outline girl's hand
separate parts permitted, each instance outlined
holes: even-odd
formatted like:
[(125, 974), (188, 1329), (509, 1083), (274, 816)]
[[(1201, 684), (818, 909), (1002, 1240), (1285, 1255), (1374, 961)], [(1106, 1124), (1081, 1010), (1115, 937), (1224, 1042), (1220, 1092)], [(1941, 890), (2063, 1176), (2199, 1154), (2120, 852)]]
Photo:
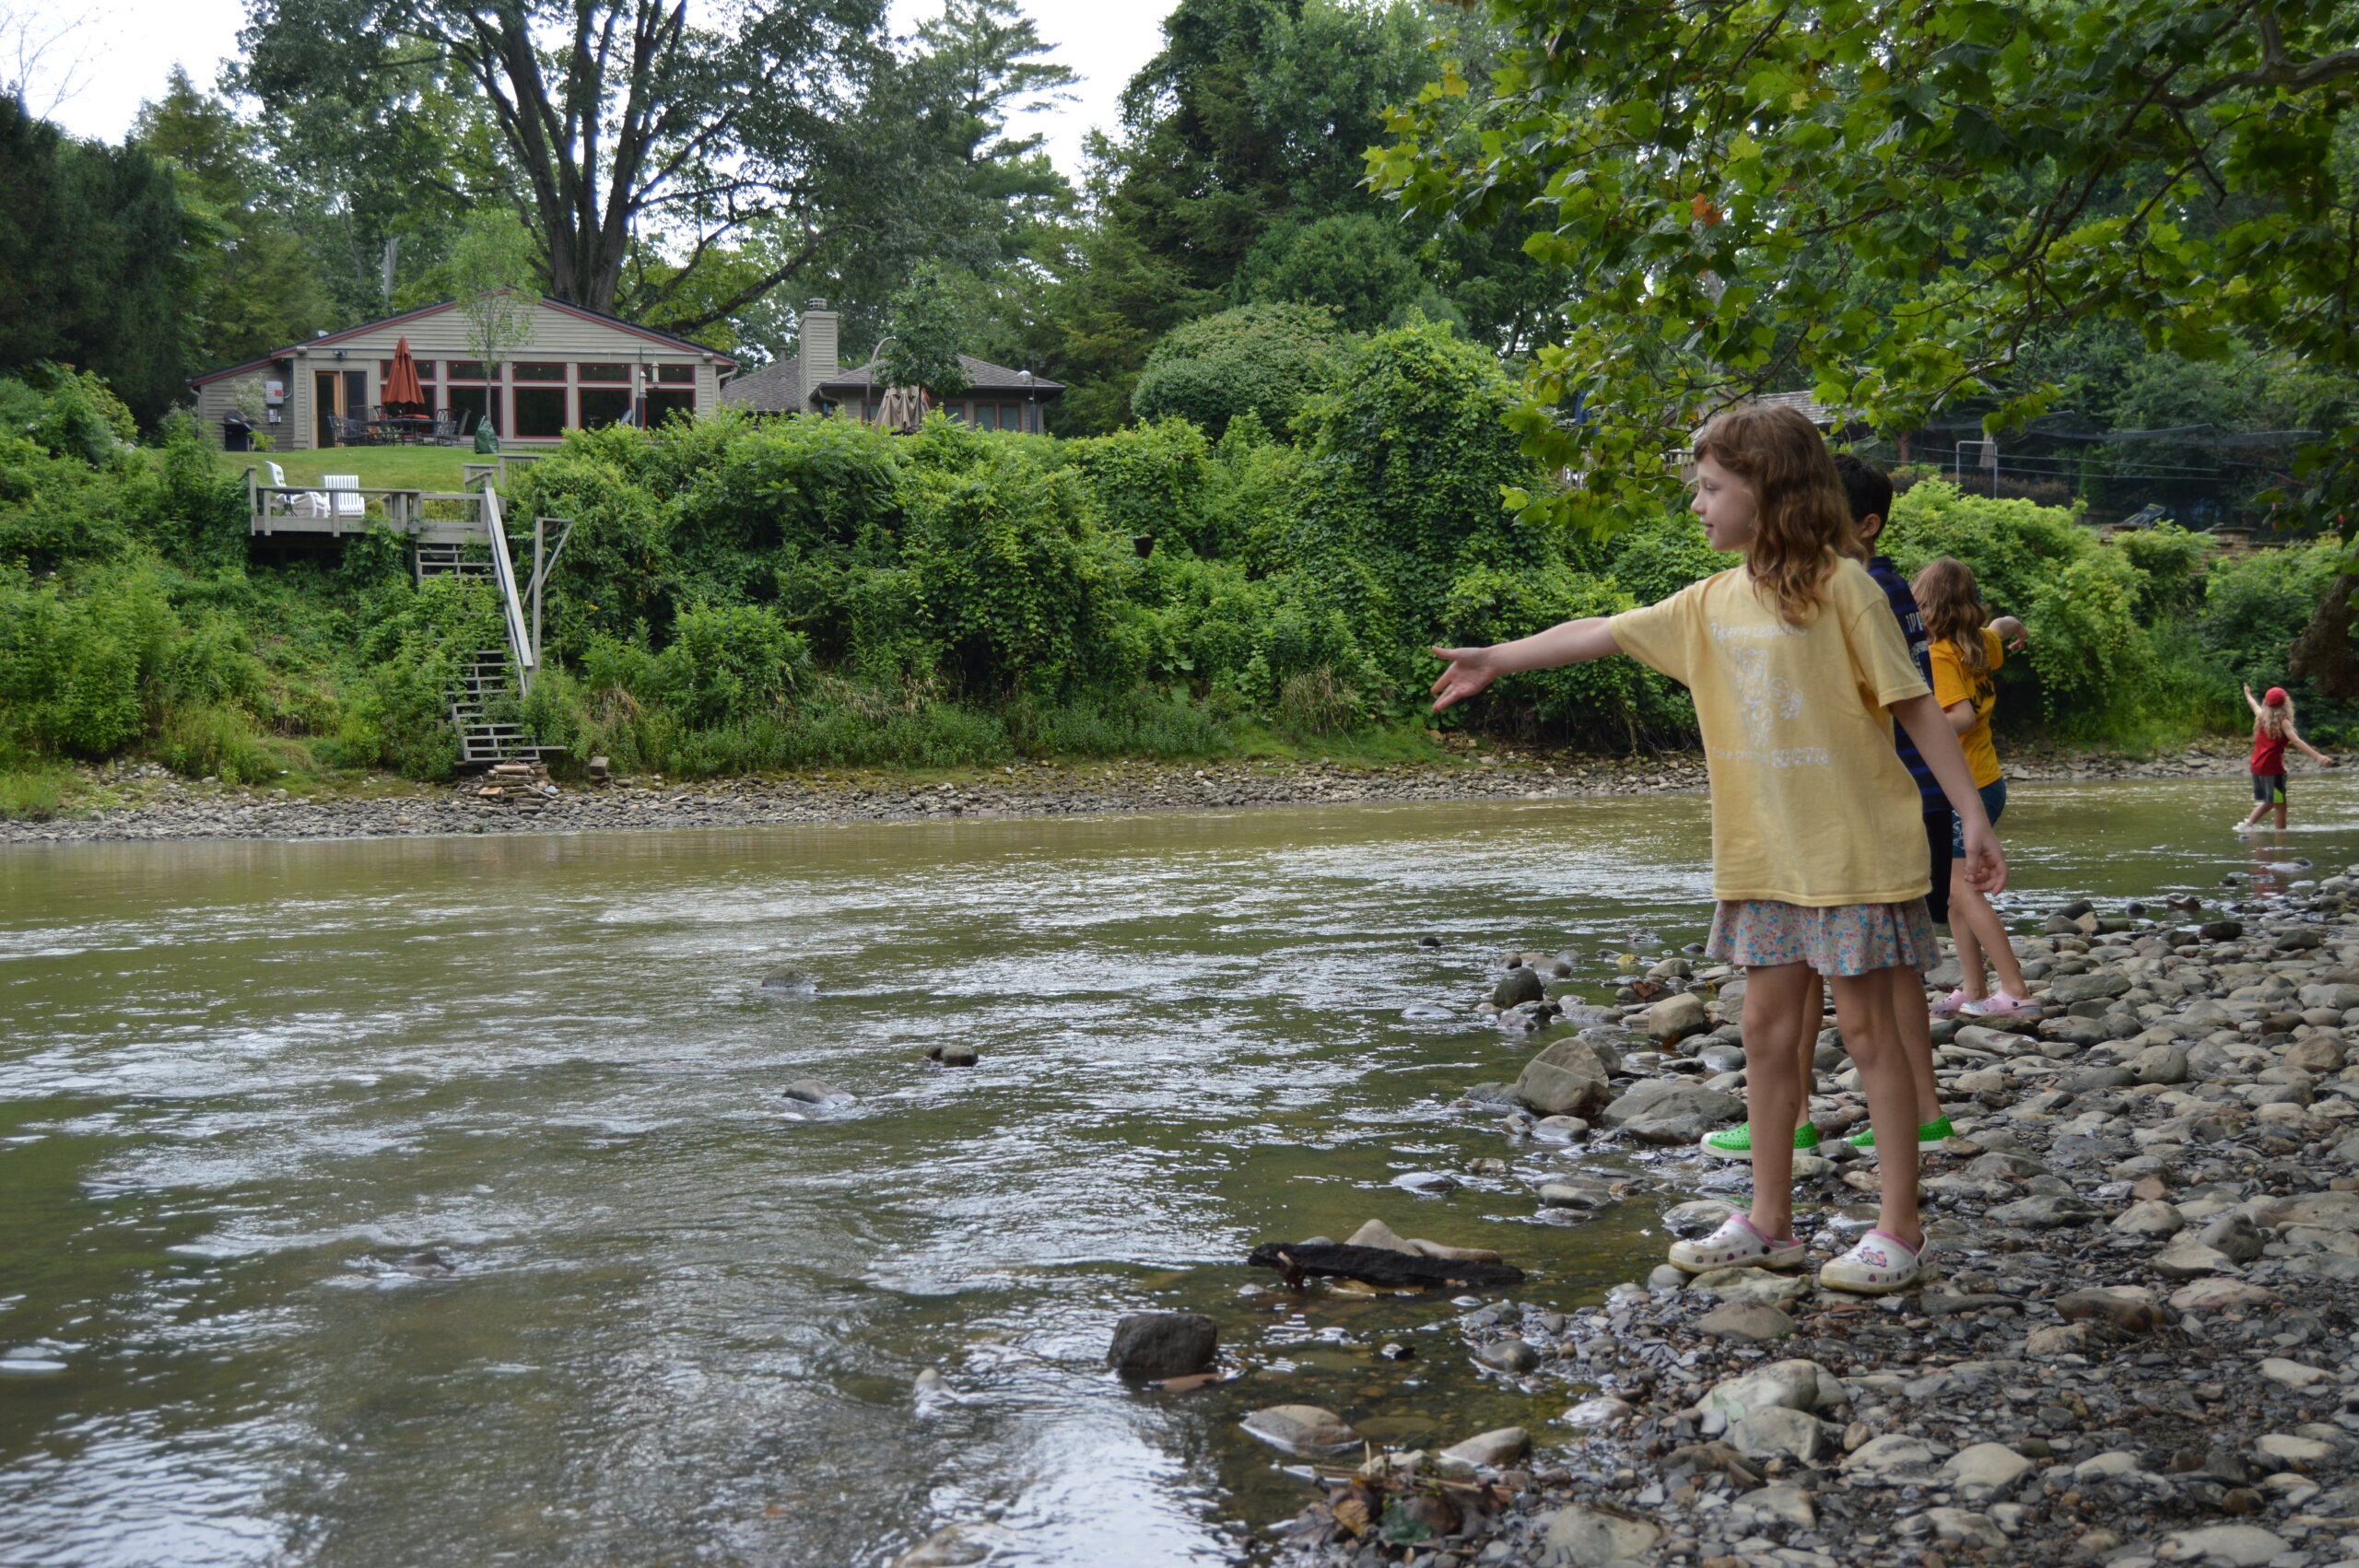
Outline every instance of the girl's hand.
[(1436, 698), (1431, 710), (1438, 712), (1483, 692), (1501, 673), (1494, 665), (1492, 648), (1468, 648), (1448, 649), (1435, 647), (1431, 650), (1436, 656), (1449, 661), (1448, 667), (1430, 688)]
[(1995, 618), (1989, 626), (2001, 636), (2003, 645), (2009, 651), (2022, 651), (2027, 644), (2027, 628), (2019, 618), (2009, 615)]
[(2004, 891), (2008, 878), (2008, 871), (2003, 851), (1992, 828), (1985, 817), (1978, 821), (1966, 823), (1964, 835), (1966, 880), (1974, 890), (1986, 895)]

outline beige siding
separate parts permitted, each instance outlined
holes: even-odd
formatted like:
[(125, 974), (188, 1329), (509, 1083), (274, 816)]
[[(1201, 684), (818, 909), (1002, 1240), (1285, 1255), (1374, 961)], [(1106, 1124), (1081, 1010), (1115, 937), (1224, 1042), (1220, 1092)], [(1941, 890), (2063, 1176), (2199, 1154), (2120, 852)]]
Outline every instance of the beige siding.
[[(399, 341), (405, 338), (439, 404), (444, 403), (449, 381), (440, 372), (441, 362), (474, 358), (467, 344), (467, 321), (461, 311), (452, 309), (298, 347), (279, 370), (249, 374), (281, 375), (288, 382), (288, 395), (282, 424), (272, 430), (278, 450), (308, 450), (314, 444), (313, 376), (318, 372), (364, 370), (369, 376), (370, 404), (383, 401), (378, 362), (391, 358)], [(693, 364), (698, 414), (710, 414), (719, 406), (720, 370), (710, 350), (678, 347), (546, 305), (536, 311), (533, 342), (510, 352), (509, 361), (538, 361), (639, 363), (652, 366)], [(198, 391), (198, 410), (215, 441), (220, 439), (220, 421), (239, 376), (206, 384)], [(511, 418), (499, 419), (504, 439), (517, 439), (507, 433)], [(579, 375), (569, 371), (569, 381), (578, 393)]]

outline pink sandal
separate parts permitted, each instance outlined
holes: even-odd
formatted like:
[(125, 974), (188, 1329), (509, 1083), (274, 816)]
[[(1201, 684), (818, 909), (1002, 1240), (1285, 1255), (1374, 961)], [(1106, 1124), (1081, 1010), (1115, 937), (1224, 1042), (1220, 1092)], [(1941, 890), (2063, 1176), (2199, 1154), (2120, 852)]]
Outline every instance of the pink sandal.
[(1961, 988), (1953, 989), (1948, 995), (1933, 1005), (1931, 1011), (1933, 1017), (1945, 1019), (1955, 1016), (1968, 1000)]
[(1795, 1238), (1774, 1241), (1763, 1235), (1744, 1214), (1732, 1212), (1716, 1231), (1700, 1240), (1675, 1242), (1669, 1250), (1669, 1263), (1684, 1273), (1699, 1274), (1724, 1268), (1748, 1266), (1773, 1269), (1793, 1267), (1804, 1261), (1806, 1246)]
[(1919, 1281), (1921, 1264), (1931, 1249), (1930, 1244), (1915, 1248), (1878, 1228), (1866, 1233), (1848, 1251), (1821, 1267), (1816, 1281), (1824, 1288), (1856, 1293), (1883, 1294), (1907, 1289)]

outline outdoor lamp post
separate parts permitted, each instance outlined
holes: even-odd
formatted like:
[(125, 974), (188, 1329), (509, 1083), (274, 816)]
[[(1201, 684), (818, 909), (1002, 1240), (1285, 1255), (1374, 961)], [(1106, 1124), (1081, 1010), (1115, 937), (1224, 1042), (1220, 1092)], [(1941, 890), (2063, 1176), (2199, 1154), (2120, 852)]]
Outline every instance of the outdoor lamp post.
[(1034, 410), (1036, 398), (1035, 377), (1029, 367), (1018, 371), (1018, 378), (1026, 394), (1026, 410), (1023, 433), (1036, 433)]

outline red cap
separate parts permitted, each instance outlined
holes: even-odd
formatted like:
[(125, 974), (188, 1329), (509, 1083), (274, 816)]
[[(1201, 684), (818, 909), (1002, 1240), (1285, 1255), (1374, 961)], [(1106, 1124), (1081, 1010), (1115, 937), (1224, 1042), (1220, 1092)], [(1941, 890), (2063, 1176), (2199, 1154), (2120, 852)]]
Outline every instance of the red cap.
[(2264, 701), (2267, 706), (2281, 706), (2286, 704), (2290, 698), (2284, 688), (2272, 686), (2265, 693)]

